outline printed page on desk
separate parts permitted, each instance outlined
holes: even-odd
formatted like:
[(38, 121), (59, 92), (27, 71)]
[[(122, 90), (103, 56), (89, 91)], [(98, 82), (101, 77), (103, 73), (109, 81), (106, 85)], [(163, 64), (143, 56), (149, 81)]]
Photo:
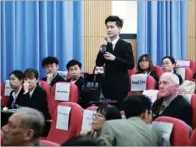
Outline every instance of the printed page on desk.
[(69, 101), (70, 91), (70, 83), (57, 83), (56, 86), (55, 96), (55, 100), (64, 101)]
[(92, 127), (92, 125), (93, 119), (96, 114), (96, 111), (89, 110), (85, 110), (83, 111), (83, 115), (82, 128), (81, 133), (86, 133), (90, 131), (91, 131)]
[(56, 128), (59, 129), (64, 130), (68, 130), (69, 126), (69, 117), (71, 109), (71, 107), (65, 106), (61, 106), (59, 105), (57, 109), (57, 119)]

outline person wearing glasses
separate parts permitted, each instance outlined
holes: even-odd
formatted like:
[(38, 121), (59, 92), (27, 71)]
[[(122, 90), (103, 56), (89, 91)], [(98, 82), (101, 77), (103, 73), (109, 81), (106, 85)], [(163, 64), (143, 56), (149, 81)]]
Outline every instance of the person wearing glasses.
[(81, 135), (86, 136), (84, 135), (95, 137), (93, 138), (97, 138), (99, 136), (104, 123), (107, 121), (116, 119), (120, 119), (122, 118), (121, 115), (120, 110), (113, 105), (107, 104), (101, 104), (97, 110), (97, 112), (94, 116), (92, 124), (92, 130), (90, 132), (84, 133)]
[(177, 75), (179, 79), (180, 85), (183, 83), (183, 79), (182, 79), (181, 75), (177, 74), (179, 73), (176, 73), (175, 69), (176, 63), (175, 59), (171, 56), (167, 56), (163, 57), (161, 61), (162, 65), (162, 68), (164, 72), (169, 72), (173, 73)]
[(47, 82), (51, 87), (57, 83), (58, 82), (65, 82), (64, 78), (57, 74), (59, 73), (57, 73), (59, 66), (59, 62), (57, 58), (56, 57), (48, 56), (48, 57), (43, 59), (42, 62), (42, 67), (43, 67), (45, 71), (47, 76), (43, 78), (42, 79), (42, 80)]
[(106, 146), (158, 146), (162, 144), (162, 139), (158, 130), (152, 126), (151, 121), (152, 121), (151, 100), (147, 97), (141, 94), (133, 94), (135, 95), (127, 96), (124, 100), (122, 106), (123, 110), (124, 108), (125, 115), (127, 119), (117, 120), (106, 121), (103, 126), (98, 139), (101, 143), (101, 145)]

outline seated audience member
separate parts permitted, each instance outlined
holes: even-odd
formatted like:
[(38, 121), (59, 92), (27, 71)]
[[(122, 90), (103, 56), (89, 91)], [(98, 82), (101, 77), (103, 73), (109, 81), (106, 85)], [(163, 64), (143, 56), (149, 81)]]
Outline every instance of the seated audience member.
[(104, 66), (95, 66), (93, 70), (93, 73), (96, 74), (104, 74)]
[(28, 105), (28, 107), (30, 107), (38, 110), (44, 114), (45, 120), (51, 119), (48, 111), (47, 99), (47, 95), (45, 91), (37, 84), (38, 82), (38, 75), (39, 77), (37, 70), (30, 68), (29, 68), (25, 70), (24, 75), (25, 76), (24, 79), (24, 94), (25, 98), (29, 100)]
[(22, 71), (18, 70), (15, 70), (11, 72), (9, 76), (10, 76), (10, 85), (13, 90), (10, 94), (9, 99), (7, 105), (8, 109), (16, 109), (18, 105), (19, 106), (27, 106), (28, 104), (28, 102), (23, 95), (24, 91), (23, 86), (24, 75)]
[(155, 101), (153, 105), (152, 110), (154, 117), (154, 119), (160, 116), (167, 116), (177, 118), (183, 121), (189, 125), (190, 126), (192, 126), (192, 109), (190, 104), (180, 95), (178, 95), (179, 79), (174, 73), (163, 73), (161, 77), (160, 76), (159, 87), (159, 94), (160, 98)]
[(93, 137), (85, 136), (78, 136), (74, 137), (65, 142), (62, 146), (100, 146), (100, 144), (98, 140), (91, 138)]
[(121, 119), (121, 115), (120, 110), (116, 107), (112, 105), (108, 104), (101, 104), (97, 110), (97, 113), (92, 123), (92, 130), (89, 132), (85, 134), (85, 133), (81, 135), (86, 135), (91, 136), (95, 138), (98, 137), (105, 121), (117, 119)]
[(71, 82), (75, 84), (76, 85), (77, 85), (79, 93), (79, 104), (82, 105), (81, 103), (82, 99), (81, 98), (83, 85), (84, 83), (84, 78), (80, 76), (81, 72), (82, 64), (78, 61), (74, 59), (73, 59), (69, 61), (66, 66), (69, 74), (70, 74), (70, 79), (67, 79), (66, 82)]
[(59, 62), (57, 58), (55, 57), (48, 56), (47, 58), (43, 59), (42, 63), (42, 67), (44, 68), (47, 75), (47, 76), (42, 79), (42, 80), (47, 82), (49, 83), (51, 87), (57, 83), (58, 82), (65, 82), (65, 80), (59, 75), (58, 75), (57, 71), (59, 66)]
[(158, 78), (156, 75), (155, 71), (153, 70), (153, 66), (152, 61), (148, 55), (149, 54), (145, 54), (141, 56), (140, 57), (138, 61), (137, 69), (137, 73), (135, 74), (147, 74), (151, 76), (155, 79), (155, 80), (157, 83), (159, 79)]
[(171, 56), (165, 56), (164, 58), (163, 56), (161, 63), (162, 61), (162, 67), (164, 72), (170, 72), (174, 73), (178, 76), (180, 84), (180, 86), (183, 82), (183, 80), (181, 76), (182, 75), (177, 74), (175, 70), (176, 63), (175, 59)]
[(162, 144), (162, 140), (158, 130), (152, 127), (151, 120), (152, 120), (151, 105), (152, 105), (151, 100), (147, 97), (143, 95), (139, 94), (138, 95), (134, 94), (136, 95), (127, 96), (124, 100), (122, 106), (123, 110), (124, 108), (125, 115), (127, 119), (116, 120), (106, 121), (103, 126), (100, 135), (101, 136), (97, 139), (101, 141), (101, 145), (110, 146), (157, 146)]
[(24, 107), (17, 109), (15, 113), (10, 117), (7, 125), (6, 125), (2, 128), (3, 134), (3, 145), (8, 146), (34, 146), (39, 145), (39, 138), (41, 134), (44, 127), (44, 118), (42, 114), (38, 111), (34, 109), (25, 107)]

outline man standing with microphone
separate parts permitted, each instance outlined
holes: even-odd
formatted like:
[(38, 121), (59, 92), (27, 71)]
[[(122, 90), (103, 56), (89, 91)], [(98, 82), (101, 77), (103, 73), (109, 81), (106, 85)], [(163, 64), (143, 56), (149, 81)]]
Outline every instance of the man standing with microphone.
[(120, 39), (119, 37), (120, 31), (122, 28), (123, 24), (123, 20), (122, 20), (117, 16), (110, 16), (105, 19), (105, 23), (107, 32), (108, 39), (105, 38), (103, 43), (97, 56), (96, 62), (96, 66), (103, 66), (105, 63), (105, 80), (104, 84), (103, 91), (105, 97), (115, 101), (117, 101), (117, 102), (116, 106), (120, 109), (122, 109), (121, 106), (122, 101), (127, 95), (130, 88), (128, 72), (128, 69), (133, 69), (134, 67), (134, 58), (131, 44)]

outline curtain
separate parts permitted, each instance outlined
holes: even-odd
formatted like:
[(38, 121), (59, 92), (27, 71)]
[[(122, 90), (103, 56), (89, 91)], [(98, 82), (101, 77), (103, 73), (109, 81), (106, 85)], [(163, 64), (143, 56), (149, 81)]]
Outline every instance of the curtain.
[(1, 58), (1, 82), (9, 78), (9, 73), (14, 70), (17, 69), (24, 71), (27, 68), (34, 68), (38, 70), (42, 78), (45, 74), (41, 64), (42, 63), (42, 59), (48, 56), (54, 56), (58, 58), (59, 62), (59, 70), (66, 70), (66, 63), (73, 58), (78, 60), (83, 63), (83, 1), (1, 1)]
[(150, 55), (154, 65), (161, 65), (161, 58), (167, 55), (173, 56), (176, 59), (184, 59), (188, 56), (186, 55), (187, 45), (187, 0), (182, 0), (180, 1), (138, 1), (138, 20), (137, 25), (138, 23), (137, 34), (137, 60), (141, 55), (146, 53)]

